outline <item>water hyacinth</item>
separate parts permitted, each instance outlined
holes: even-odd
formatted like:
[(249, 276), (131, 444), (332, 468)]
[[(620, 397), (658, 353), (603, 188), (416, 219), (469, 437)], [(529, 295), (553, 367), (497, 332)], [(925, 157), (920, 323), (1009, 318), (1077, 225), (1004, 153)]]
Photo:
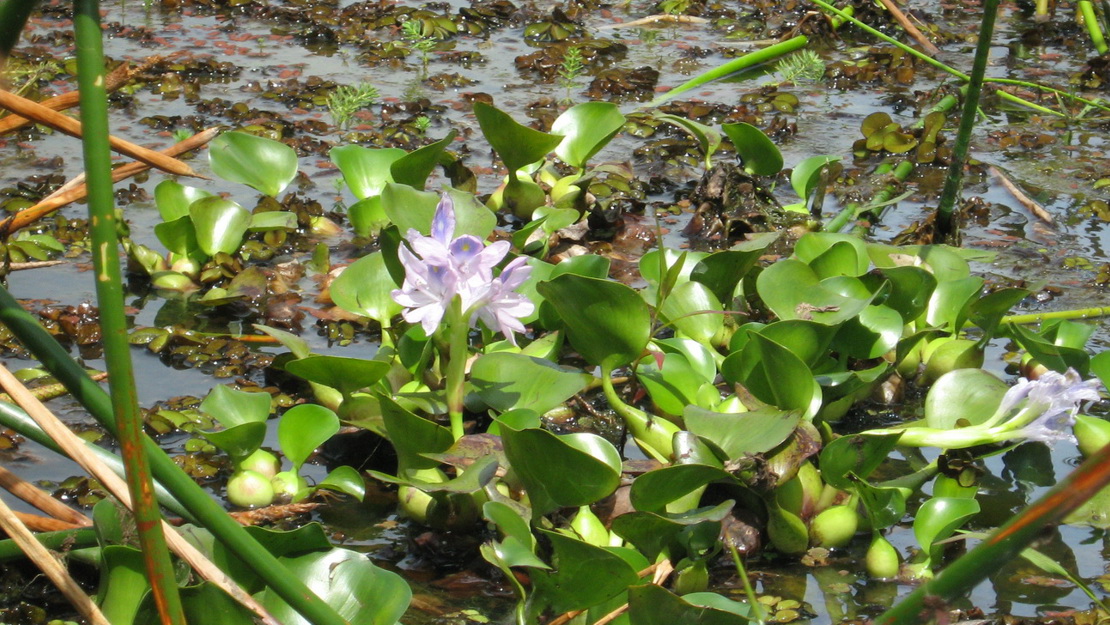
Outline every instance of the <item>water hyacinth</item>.
[[(1075, 442), (1073, 427), (1081, 405), (1099, 400), (1099, 380), (1093, 379), (1084, 381), (1074, 369), (1069, 368), (1064, 374), (1050, 370), (1035, 380), (1022, 379), (1007, 391), (994, 415), (981, 424), (950, 430), (927, 427), (902, 427), (903, 434), (899, 441), (900, 445), (957, 448), (1010, 441), (1034, 441), (1053, 443), (1061, 440)], [(867, 433), (889, 433), (900, 428), (890, 428), (883, 430), (873, 430)]]
[(530, 277), (531, 269), (522, 257), (511, 261), (496, 278), (492, 270), (504, 259), (510, 248), (509, 242), (501, 241), (488, 244), (472, 234), (454, 237), (456, 223), (453, 202), (445, 192), (437, 207), (431, 226), (430, 237), (410, 228), (405, 237), (412, 249), (401, 246), (398, 253), (406, 274), (402, 288), (392, 291), (392, 298), (405, 309), (401, 314), (406, 321), (420, 324), (429, 337), (435, 332), (456, 296), (470, 327), (475, 327), (480, 319), (488, 329), (501, 331), (509, 341), (515, 344), (515, 333), (523, 333), (525, 329), (520, 319), (532, 313), (535, 306), (529, 299), (515, 291)]

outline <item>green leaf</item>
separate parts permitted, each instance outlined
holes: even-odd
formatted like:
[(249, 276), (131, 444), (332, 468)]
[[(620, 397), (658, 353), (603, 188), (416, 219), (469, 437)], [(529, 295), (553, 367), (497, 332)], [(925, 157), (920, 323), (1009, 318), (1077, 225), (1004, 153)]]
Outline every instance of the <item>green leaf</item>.
[(589, 160), (612, 139), (625, 123), (625, 117), (616, 105), (608, 102), (584, 102), (571, 107), (558, 116), (551, 126), (552, 134), (563, 135), (563, 139), (554, 150), (557, 156), (566, 163), (580, 170), (585, 168)]
[(724, 316), (721, 303), (709, 288), (702, 283), (690, 281), (681, 284), (674, 288), (664, 302), (659, 313), (684, 335), (708, 346), (713, 346), (713, 339), (724, 329)]
[(545, 133), (529, 128), (518, 123), (507, 114), (492, 106), (477, 101), (472, 108), (484, 136), (510, 172), (510, 182), (516, 171), (541, 160), (562, 142), (563, 136)]
[[(536, 517), (560, 507), (577, 507), (593, 503), (611, 494), (620, 485), (621, 465), (620, 456), (610, 442), (594, 434), (581, 433), (558, 436), (542, 429), (515, 430), (502, 425), (502, 437), (505, 454), (529, 496)], [(551, 467), (560, 467), (558, 472), (551, 471)]]
[(361, 474), (354, 468), (346, 465), (342, 465), (329, 472), (327, 476), (317, 484), (317, 487), (344, 493), (362, 501), (365, 495), (365, 483)]
[(143, 556), (137, 548), (109, 544), (101, 549), (100, 584), (98, 590), (97, 603), (106, 620), (114, 625), (131, 625), (136, 622), (136, 616), (144, 597), (150, 590), (150, 584), (147, 580)]
[(702, 531), (715, 538), (719, 535), (722, 521), (729, 515), (736, 502), (729, 500), (712, 507), (699, 509), (679, 514), (663, 514), (639, 511), (622, 514), (612, 521), (612, 531), (633, 544), (648, 558), (655, 559), (662, 551), (667, 550), (674, 554), (681, 553), (680, 534)]
[(189, 256), (195, 253), (199, 253), (200, 249), (192, 219), (187, 215), (171, 221), (167, 221), (154, 226), (154, 232), (159, 241), (170, 251), (181, 256)]
[(650, 339), (650, 312), (638, 293), (625, 285), (611, 281), (566, 274), (537, 285), (537, 290), (557, 311), (568, 331), (568, 337), (575, 349), (591, 364), (612, 368), (620, 367), (638, 359)]
[(356, 235), (364, 237), (377, 235), (391, 223), (383, 208), (380, 194), (358, 201), (347, 208), (347, 216)]
[(237, 203), (218, 197), (200, 198), (189, 206), (190, 216), (195, 232), (197, 243), (201, 250), (210, 256), (220, 252), (232, 255), (237, 252), (251, 222), (251, 213)]
[(472, 366), (470, 382), (475, 392), (486, 405), (500, 412), (504, 412), (516, 408), (529, 408), (538, 413), (543, 413), (559, 405), (583, 389), (593, 377), (577, 369), (560, 366), (547, 360), (509, 352), (496, 352), (479, 357)]
[[(327, 551), (282, 558), (290, 574), (300, 579), (319, 597), (352, 625), (395, 625), (406, 611), (411, 599), (411, 591), (407, 583), (398, 575), (375, 566), (365, 555), (352, 551), (338, 548)], [(267, 610), (283, 625), (313, 625), (270, 589), (266, 589), (256, 596)]]
[(867, 511), (873, 529), (881, 529), (890, 527), (901, 521), (905, 514), (907, 489), (888, 487), (876, 487), (864, 481), (858, 481), (854, 486), (856, 492)]
[(800, 358), (779, 344), (756, 333), (742, 349), (726, 358), (721, 366), (721, 373), (728, 382), (743, 384), (758, 400), (788, 410), (794, 409), (802, 411), (808, 421), (821, 407), (821, 390), (810, 370)]
[(758, 128), (750, 124), (742, 123), (724, 123), (721, 127), (725, 134), (731, 140), (746, 172), (759, 176), (775, 176), (783, 167), (784, 163), (782, 154), (772, 140)]
[(950, 371), (939, 377), (931, 387), (926, 397), (924, 408), (925, 421), (929, 427), (947, 430), (954, 429), (963, 425), (979, 425), (993, 416), (1010, 387), (995, 375), (982, 369), (972, 368), (964, 368)]
[[(904, 267), (892, 267), (879, 270), (881, 275), (890, 285), (889, 290), (882, 304), (895, 310), (907, 322), (918, 318), (926, 309), (937, 284), (936, 278), (929, 272), (919, 267), (906, 266)], [(866, 283), (878, 279), (879, 275), (872, 274), (863, 278)], [(869, 283), (868, 288), (873, 292), (878, 292), (878, 285)]]
[(721, 480), (732, 481), (732, 475), (718, 467), (700, 464), (681, 464), (662, 468), (647, 472), (635, 479), (630, 490), (630, 500), (635, 510), (660, 513), (664, 512), (666, 505), (711, 482)]
[(850, 489), (854, 483), (850, 476), (854, 475), (865, 479), (885, 460), (896, 445), (901, 432), (892, 434), (868, 435), (859, 434), (843, 436), (832, 441), (822, 449), (819, 458), (822, 477), (827, 484), (845, 490)]
[(358, 199), (363, 200), (380, 195), (386, 184), (393, 181), (392, 165), (405, 156), (405, 151), (399, 148), (368, 148), (354, 143), (333, 148), (327, 154), (343, 174), (343, 180)]
[(345, 396), (375, 384), (390, 371), (390, 363), (384, 361), (334, 356), (310, 356), (286, 363), (285, 367), (286, 371), (301, 378), (340, 390)]
[(821, 279), (839, 275), (858, 277), (867, 272), (870, 262), (866, 246), (861, 239), (853, 235), (824, 232), (806, 233), (799, 239), (794, 250), (796, 258), (810, 265)]
[(616, 553), (555, 532), (540, 530), (549, 539), (554, 553), (555, 570), (550, 572), (538, 569), (530, 570), (537, 600), (549, 606), (551, 612), (558, 613), (587, 608), (607, 600), (624, 591), (627, 586), (638, 581), (637, 570)]
[(969, 519), (980, 511), (979, 502), (973, 498), (932, 497), (919, 507), (913, 524), (914, 534), (919, 544), (929, 553), (931, 559), (936, 560), (940, 547), (934, 543), (948, 538)]
[(768, 246), (779, 238), (779, 232), (758, 233), (750, 239), (736, 245), (730, 249), (713, 253), (696, 260), (694, 256), (688, 257), (687, 265), (691, 267), (689, 279), (707, 285), (720, 302), (730, 302), (737, 285), (755, 264)]
[(681, 415), (685, 407), (696, 402), (697, 394), (700, 388), (711, 381), (693, 369), (683, 354), (679, 353), (664, 354), (662, 369), (657, 365), (654, 356), (648, 356), (642, 359), (636, 373), (637, 380), (641, 382), (658, 410), (671, 415)]
[(330, 292), (333, 302), (343, 310), (368, 317), (387, 327), (391, 325), (390, 320), (401, 312), (402, 306), (392, 298), (392, 291), (400, 286), (391, 279), (382, 251), (375, 251), (351, 264), (331, 283)]
[(695, 406), (688, 406), (682, 415), (689, 430), (720, 448), (728, 458), (733, 460), (770, 451), (788, 439), (801, 422), (802, 414), (796, 410), (784, 411), (768, 407), (744, 413), (718, 413)]
[[(684, 597), (680, 597), (653, 583), (628, 588), (630, 625), (672, 625), (680, 623), (684, 625), (745, 625), (753, 620), (750, 608), (746, 605), (720, 597), (720, 600), (710, 600), (703, 596), (710, 593), (696, 593)], [(694, 600), (709, 603), (709, 607), (693, 603)]]
[(656, 118), (680, 127), (694, 137), (697, 141), (702, 152), (707, 169), (711, 162), (711, 158), (722, 142), (721, 134), (714, 128), (693, 120), (671, 114), (655, 114)]
[[(829, 357), (829, 347), (840, 328), (808, 320), (792, 319), (771, 323), (753, 331), (781, 345), (795, 355), (807, 365), (812, 368), (824, 363)], [(738, 345), (731, 350), (736, 352), (740, 346)], [(741, 330), (748, 327), (746, 324)]]
[(267, 429), (265, 423), (255, 422), (236, 425), (220, 431), (202, 431), (201, 434), (214, 445), (229, 455), (236, 464), (260, 448), (265, 438)]
[(202, 198), (214, 196), (210, 192), (194, 187), (183, 185), (176, 181), (167, 179), (159, 183), (155, 188), (155, 203), (164, 222), (171, 222), (189, 215), (189, 206), (195, 201)]
[(845, 322), (840, 328), (832, 344), (832, 348), (840, 354), (853, 358), (864, 359), (878, 358), (894, 349), (901, 338), (904, 326), (903, 318), (894, 310), (886, 306), (876, 306), (872, 305), (863, 309), (858, 316)]
[(803, 202), (807, 202), (819, 183), (822, 170), (831, 163), (839, 161), (838, 157), (819, 155), (806, 158), (793, 168), (791, 175), (791, 184), (795, 192)]
[(267, 212), (254, 213), (251, 219), (249, 230), (254, 231), (283, 230), (295, 230), (297, 227), (297, 219), (296, 214), (286, 211), (265, 211)]
[[(228, 594), (211, 582), (204, 582), (197, 585), (180, 588), (180, 595), (187, 623), (218, 623), (222, 625), (253, 625), (256, 621), (252, 613), (233, 599)], [(146, 594), (136, 621), (140, 623), (158, 623), (159, 618), (152, 594)]]
[(299, 472), (302, 465), (317, 448), (339, 431), (340, 425), (339, 420), (335, 413), (325, 407), (313, 404), (300, 404), (283, 413), (278, 425), (278, 439), (283, 453), (294, 466), (294, 471)]
[(958, 332), (967, 318), (969, 306), (977, 299), (984, 283), (983, 279), (975, 276), (970, 276), (965, 278), (939, 282), (930, 300), (926, 313), (926, 321), (930, 326), (943, 328), (952, 333)]
[(797, 259), (786, 259), (773, 264), (758, 275), (755, 288), (763, 302), (781, 319), (808, 319), (828, 325), (836, 325), (857, 315), (869, 304), (870, 300), (841, 295), (821, 281), (812, 268)]
[(452, 128), (444, 139), (422, 147), (398, 159), (391, 164), (389, 170), (394, 182), (408, 185), (416, 189), (423, 189), (429, 176), (439, 162), (445, 150), (459, 133)]
[(1063, 373), (1070, 367), (1075, 369), (1082, 376), (1086, 377), (1090, 366), (1090, 355), (1083, 349), (1055, 345), (1039, 335), (1020, 325), (1012, 325), (1011, 334), (1015, 341), (1040, 363), (1052, 370)]
[(296, 176), (298, 167), (297, 156), (293, 149), (281, 142), (240, 132), (227, 132), (219, 136), (209, 144), (209, 159), (212, 171), (225, 180), (246, 184), (267, 195), (276, 198)]
[(236, 390), (226, 385), (218, 385), (213, 388), (199, 406), (200, 410), (212, 416), (227, 429), (241, 424), (266, 422), (271, 411), (271, 396), (265, 392), (251, 392)]
[(440, 462), (426, 458), (423, 454), (432, 454), (445, 452), (454, 444), (454, 438), (449, 429), (416, 415), (400, 406), (392, 399), (384, 395), (379, 397), (384, 424), (398, 457), (398, 475), (406, 477), (410, 471), (439, 467)]

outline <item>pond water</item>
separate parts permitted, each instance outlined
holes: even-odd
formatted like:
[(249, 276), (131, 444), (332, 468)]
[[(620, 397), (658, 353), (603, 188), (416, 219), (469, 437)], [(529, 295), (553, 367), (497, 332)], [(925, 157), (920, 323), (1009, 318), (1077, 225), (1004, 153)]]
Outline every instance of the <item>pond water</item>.
[[(353, 142), (414, 147), (459, 129), (461, 137), (452, 146), (479, 175), (478, 191), (493, 192), (501, 175), (469, 109), (473, 101), (491, 101), (517, 119), (549, 124), (565, 102), (609, 97), (627, 114), (645, 110), (648, 99), (698, 73), (822, 18), (803, 2), (676, 3), (700, 19), (686, 24), (653, 17), (637, 28), (623, 24), (662, 13), (660, 6), (636, 0), (621, 4), (532, 2), (338, 3), (325, 0), (150, 3), (104, 2), (108, 57), (153, 65), (112, 98), (113, 133), (152, 148), (171, 144), (171, 133), (216, 125), (260, 127), (292, 143), (301, 153), (298, 192), (328, 213), (353, 200), (327, 156), (327, 147)], [(963, 197), (976, 199), (962, 244), (998, 254), (975, 270), (995, 282), (1031, 284), (1041, 297), (1022, 304), (1021, 313), (1103, 306), (1110, 277), (1110, 219), (1105, 112), (1064, 104), (1073, 120), (1049, 116), (986, 99), (975, 136)], [(827, 66), (822, 81), (789, 83), (773, 67), (740, 81), (723, 81), (697, 88), (676, 99), (674, 112), (693, 111), (709, 124), (731, 115), (772, 131), (788, 166), (816, 153), (843, 156), (844, 172), (823, 205), (826, 215), (836, 213), (884, 156), (851, 157), (864, 117), (882, 111), (909, 127), (925, 104), (955, 85), (949, 76), (922, 63), (893, 61), (892, 48), (848, 25), (835, 36), (815, 36), (813, 46)], [(473, 608), (494, 619), (509, 618), (512, 595), (488, 580), (475, 551), (450, 564), (429, 554), (422, 534), (379, 502), (330, 508), (318, 516), (349, 545), (361, 545), (385, 565), (397, 566), (418, 585), (414, 621), (454, 622), (458, 609)], [(1065, 5), (1050, 23), (1037, 23), (1023, 4), (1003, 3), (988, 75), (1049, 83), (1096, 98), (1105, 90), (1087, 64), (1095, 55)], [(754, 566), (759, 592), (802, 602), (810, 623), (827, 623), (876, 615), (909, 586), (868, 582), (859, 561), (867, 542), (861, 539), (825, 565)], [(702, 174), (694, 143), (680, 133), (660, 131), (646, 138), (623, 132), (598, 158), (629, 162), (643, 185), (632, 212), (668, 211)], [(1079, 454), (1064, 444), (1054, 451), (1021, 449), (989, 462), (988, 502), (975, 527), (992, 528), (1071, 469)], [(1090, 604), (1081, 590), (1017, 563), (980, 585), (962, 605), (991, 613), (1037, 616)], [(0, 138), (0, 206), (18, 195), (13, 188), (35, 175), (75, 176), (82, 169), (76, 140), (38, 128)], [(245, 332), (257, 316), (231, 315), (153, 293), (138, 281), (130, 298), (136, 326), (180, 325), (206, 332)], [(74, 306), (94, 299), (86, 254), (59, 266), (14, 272), (8, 286), (16, 298)], [(140, 400), (145, 407), (178, 396), (202, 396), (221, 380), (208, 368), (183, 365), (136, 347)], [(943, 45), (938, 60), (969, 71), (979, 15), (976, 5), (926, 0), (911, 7)], [(870, 236), (887, 242), (933, 210), (944, 168), (923, 164), (909, 177), (906, 196), (886, 211)], [(1101, 531), (1064, 525), (1039, 546), (1091, 582), (1105, 574), (1110, 550)], [(44, 2), (16, 51), (22, 59), (64, 61), (72, 51), (66, 3)], [(425, 72), (418, 52), (404, 52), (401, 20), (461, 15), (475, 33), (450, 36), (430, 51)], [(117, 185), (127, 190), (123, 210), (135, 240), (161, 250), (151, 228), (161, 221), (151, 196), (161, 174)], [(364, 331), (337, 342), (328, 324), (308, 316), (292, 324), (317, 352), (367, 357), (376, 347)], [(341, 130), (330, 115), (324, 99), (336, 84), (373, 84), (381, 99)], [(583, 74), (563, 85), (556, 75), (566, 42), (525, 36), (539, 30), (554, 37), (563, 28), (591, 51)], [(70, 464), (53, 462), (28, 443), (18, 471), (29, 480), (60, 481), (73, 472)], [(252, 190), (215, 179), (186, 181), (252, 207), (258, 199)], [(347, 231), (325, 240), (336, 263), (355, 257), (367, 248)], [(985, 165), (994, 165), (1053, 217), (1051, 224), (1032, 214)], [(987, 354), (987, 368), (1013, 380), (1012, 346), (997, 341)], [(45, 96), (74, 88), (63, 69), (32, 89)], [(699, 245), (679, 234), (690, 215), (679, 210), (665, 239), (668, 245)], [(307, 277), (298, 282), (301, 310), (312, 312), (318, 285)], [(1089, 347), (1097, 352), (1110, 348), (1110, 324), (1093, 319), (1097, 327)], [(895, 529), (890, 540), (902, 550), (915, 543), (911, 529)], [(73, 402), (58, 400), (52, 405), (68, 418), (83, 419)], [(870, 8), (866, 17), (893, 35), (898, 29)], [(797, 104), (774, 109), (775, 96), (791, 95)], [(168, 438), (166, 448), (179, 452), (187, 437)], [(200, 173), (208, 175), (206, 158), (189, 160)], [(80, 219), (84, 206), (69, 206), (62, 214)], [(787, 201), (789, 185), (782, 177), (775, 192)], [(278, 260), (306, 261), (308, 252), (294, 252)], [(617, 250), (633, 260), (646, 246)], [(31, 363), (9, 355), (7, 365), (18, 369)], [(613, 92), (637, 80), (638, 88), (619, 96)], [(282, 348), (262, 347), (259, 354), (278, 354)], [(951, 142), (954, 115), (943, 130)], [(104, 369), (95, 354), (85, 364)], [(724, 565), (714, 575), (731, 579)]]

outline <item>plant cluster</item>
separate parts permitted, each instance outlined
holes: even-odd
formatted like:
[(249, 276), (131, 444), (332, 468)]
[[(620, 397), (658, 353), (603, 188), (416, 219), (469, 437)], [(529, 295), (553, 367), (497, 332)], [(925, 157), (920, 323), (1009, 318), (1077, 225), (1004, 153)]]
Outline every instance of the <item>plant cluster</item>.
[(328, 96), (327, 105), (334, 124), (341, 128), (347, 129), (356, 113), (372, 106), (378, 102), (380, 95), (377, 89), (369, 83), (361, 83), (357, 85), (341, 85), (335, 88)]

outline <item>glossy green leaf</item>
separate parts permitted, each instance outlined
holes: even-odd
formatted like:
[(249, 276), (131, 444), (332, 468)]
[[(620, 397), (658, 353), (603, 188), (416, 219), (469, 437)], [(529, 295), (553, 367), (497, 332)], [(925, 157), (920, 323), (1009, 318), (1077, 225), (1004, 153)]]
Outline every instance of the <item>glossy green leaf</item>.
[(729, 249), (698, 257), (691, 255), (686, 262), (690, 266), (689, 279), (707, 285), (720, 302), (730, 303), (737, 285), (755, 264), (768, 246), (779, 238), (779, 232), (753, 234), (751, 239), (742, 242)]
[(302, 465), (316, 449), (339, 431), (340, 425), (338, 417), (330, 410), (322, 406), (313, 404), (300, 404), (283, 413), (278, 425), (278, 439), (283, 453), (294, 466), (294, 471), (299, 472)]
[(472, 366), (470, 382), (475, 392), (487, 406), (501, 412), (517, 408), (529, 408), (541, 414), (559, 405), (583, 389), (593, 378), (579, 369), (563, 367), (547, 360), (509, 352), (496, 352), (479, 357)]
[(552, 612), (558, 613), (587, 608), (614, 597), (624, 591), (627, 586), (637, 582), (637, 570), (620, 556), (610, 550), (592, 545), (560, 533), (542, 530), (542, 534), (550, 541), (556, 568), (551, 572), (533, 568), (530, 572), (534, 586), (535, 600), (548, 606)]
[(608, 102), (595, 101), (577, 104), (560, 114), (552, 124), (551, 133), (564, 136), (554, 151), (564, 162), (580, 170), (585, 168), (589, 160), (609, 142), (624, 125), (625, 118), (616, 105)]
[(967, 318), (969, 306), (977, 299), (984, 283), (983, 279), (978, 277), (968, 277), (966, 278), (939, 282), (929, 303), (926, 313), (926, 321), (930, 326), (943, 328), (952, 333), (958, 332)]
[(884, 529), (900, 522), (905, 515), (906, 509), (906, 496), (909, 490), (890, 487), (876, 487), (864, 481), (855, 482), (854, 488), (867, 512), (873, 529)]
[[(675, 284), (681, 284), (691, 279), (691, 275), (697, 264), (709, 256), (706, 252), (688, 252), (671, 248), (662, 248), (663, 260), (668, 270), (678, 267)], [(652, 249), (641, 256), (638, 266), (642, 278), (651, 285), (657, 287), (662, 281), (660, 270), (661, 265), (659, 256), (661, 252), (657, 249)], [(679, 267), (678, 262), (684, 253), (687, 260)]]
[(212, 416), (227, 429), (241, 424), (266, 422), (271, 411), (271, 396), (265, 392), (250, 392), (237, 390), (222, 384), (213, 387), (209, 393), (199, 406), (200, 410)]
[(343, 310), (368, 317), (377, 321), (384, 326), (390, 325), (390, 320), (401, 312), (402, 308), (392, 297), (392, 291), (400, 287), (390, 277), (381, 251), (375, 251), (352, 263), (332, 282), (329, 290), (334, 303)]
[(802, 414), (799, 410), (786, 411), (768, 407), (753, 411), (740, 413), (720, 413), (689, 405), (682, 415), (689, 430), (713, 444), (723, 451), (729, 459), (737, 459), (770, 451), (788, 439), (801, 422)]
[(642, 511), (661, 513), (665, 511), (666, 505), (709, 483), (720, 480), (732, 481), (732, 475), (718, 467), (700, 464), (681, 464), (662, 468), (647, 472), (634, 480), (630, 492), (630, 500), (635, 509)]
[(387, 183), (394, 182), (391, 170), (393, 164), (407, 154), (404, 150), (397, 148), (370, 148), (354, 144), (349, 144), (332, 148), (329, 152), (330, 157), (342, 174), (345, 182), (355, 196), (361, 200), (380, 195)]
[[(412, 228), (425, 235), (429, 235), (431, 224), (441, 196), (437, 193), (418, 191), (408, 186), (395, 183), (387, 183), (382, 193), (382, 206), (385, 213), (402, 234)], [(496, 225), (496, 216), (486, 207), (478, 202), (473, 194), (463, 192), (453, 189), (446, 190), (453, 201), (456, 220), (455, 237), (465, 234), (470, 234), (482, 239), (487, 238)]]
[(405, 477), (410, 471), (437, 467), (441, 462), (427, 458), (422, 455), (446, 452), (454, 443), (454, 438), (449, 429), (424, 418), (418, 416), (400, 406), (397, 402), (386, 396), (380, 397), (382, 415), (385, 426), (398, 457), (398, 475)]
[[(502, 426), (502, 435), (505, 454), (528, 494), (536, 517), (560, 507), (576, 507), (593, 503), (611, 494), (620, 484), (621, 465), (619, 455), (611, 443), (594, 434), (581, 433), (558, 436), (542, 429), (515, 430)], [(557, 472), (550, 470), (554, 466), (561, 468)], [(575, 479), (565, 479), (572, 474)]]
[(1036, 360), (1050, 369), (1062, 373), (1070, 367), (1075, 369), (1082, 376), (1086, 376), (1089, 370), (1090, 362), (1090, 355), (1083, 349), (1055, 345), (1039, 335), (1020, 325), (1013, 325), (1011, 331), (1011, 335), (1020, 346), (1024, 349)]
[(851, 488), (854, 483), (850, 476), (854, 475), (865, 479), (883, 462), (898, 443), (901, 432), (890, 434), (852, 434), (838, 438), (822, 448), (820, 458), (821, 476), (827, 484), (845, 490)]
[(647, 356), (641, 362), (637, 370), (637, 378), (644, 387), (658, 410), (671, 415), (681, 415), (687, 405), (696, 403), (698, 390), (709, 381), (691, 367), (685, 356), (679, 353), (665, 354), (662, 369), (658, 365), (653, 356)]
[(866, 359), (877, 358), (895, 349), (902, 336), (904, 324), (903, 318), (894, 310), (888, 307), (871, 305), (863, 309), (858, 316), (845, 322), (838, 331), (832, 344), (833, 349), (839, 353), (853, 358)]
[(504, 163), (510, 173), (542, 160), (548, 154), (554, 150), (563, 140), (562, 136), (540, 132), (517, 123), (512, 117), (496, 108), (481, 102), (475, 102), (473, 110), (485, 138)]
[(1102, 351), (1091, 358), (1089, 363), (1090, 373), (1093, 373), (1102, 383), (1104, 388), (1110, 388), (1110, 351)]
[(829, 358), (828, 348), (838, 331), (838, 327), (801, 319), (792, 319), (768, 324), (754, 331), (786, 348), (808, 366), (813, 367)]
[(158, 239), (169, 251), (182, 256), (188, 256), (195, 253), (199, 253), (200, 249), (192, 219), (188, 215), (171, 221), (167, 221), (154, 226), (154, 232)]
[(729, 600), (718, 595), (719, 599), (711, 599), (705, 596), (712, 593), (697, 593), (680, 597), (659, 586), (651, 584), (629, 587), (629, 609), (630, 625), (674, 625), (678, 623), (685, 625), (745, 625), (753, 621), (750, 608), (745, 604)]
[(795, 259), (787, 259), (775, 263), (760, 273), (756, 281), (756, 289), (765, 304), (781, 319), (811, 319), (819, 323), (835, 325), (855, 316), (868, 305), (869, 300), (841, 295), (823, 285), (813, 269), (804, 263)]
[(675, 115), (657, 113), (655, 117), (665, 122), (678, 126), (695, 138), (702, 152), (704, 161), (708, 168), (712, 156), (721, 145), (722, 139), (721, 133), (714, 128), (696, 121)]
[(329, 472), (327, 476), (317, 484), (317, 487), (344, 493), (362, 501), (365, 495), (365, 482), (360, 472), (351, 466), (342, 465)]
[[(291, 575), (295, 575), (351, 625), (395, 625), (407, 609), (412, 596), (409, 586), (399, 575), (375, 566), (365, 555), (349, 550), (336, 548), (328, 551), (316, 551), (301, 555), (281, 558)], [(256, 596), (267, 610), (283, 625), (313, 625), (272, 591), (267, 588)]]
[(868, 269), (870, 262), (866, 246), (860, 238), (850, 235), (824, 232), (806, 233), (798, 241), (794, 251), (795, 257), (811, 266), (820, 278), (842, 275), (856, 277), (864, 274)]
[(727, 357), (721, 366), (721, 373), (729, 382), (742, 384), (759, 400), (782, 409), (802, 411), (808, 420), (819, 410), (821, 403), (821, 391), (810, 370), (801, 359), (779, 344), (756, 333), (741, 350)]
[(917, 318), (925, 311), (937, 283), (936, 278), (929, 272), (919, 267), (907, 266), (886, 268), (862, 278), (874, 293), (878, 286), (870, 282), (877, 279), (884, 278), (890, 286), (882, 303), (898, 312), (903, 319), (908, 322)]
[(264, 423), (255, 422), (236, 425), (223, 430), (200, 432), (207, 440), (230, 456), (234, 462), (239, 462), (260, 448), (265, 438), (267, 429)]
[(347, 208), (347, 216), (356, 235), (364, 237), (377, 235), (380, 231), (391, 223), (382, 206), (380, 194), (358, 201)]
[(390, 371), (390, 364), (384, 361), (335, 356), (314, 356), (286, 362), (285, 371), (304, 379), (337, 389), (347, 396), (354, 392), (374, 385)]
[(208, 146), (209, 161), (213, 172), (225, 180), (246, 184), (267, 195), (276, 198), (296, 176), (298, 166), (297, 157), (294, 149), (281, 142), (240, 132), (226, 132), (215, 138)]
[(150, 584), (147, 580), (143, 556), (137, 548), (118, 545), (106, 545), (101, 550), (100, 586), (98, 590), (97, 603), (105, 619), (114, 625), (133, 625), (144, 597), (150, 590)]
[(253, 213), (248, 230), (255, 231), (280, 230), (295, 230), (297, 227), (297, 217), (295, 213), (284, 211), (265, 211), (267, 212)]
[(938, 378), (930, 388), (926, 397), (924, 409), (925, 420), (929, 427), (947, 430), (963, 426), (983, 423), (992, 417), (1010, 386), (990, 372), (976, 368), (965, 368), (951, 371)]
[(637, 292), (617, 282), (566, 274), (537, 285), (537, 290), (555, 308), (568, 330), (568, 338), (576, 350), (591, 364), (614, 368), (628, 364), (639, 358), (650, 337), (650, 312)]
[(390, 171), (394, 182), (408, 185), (419, 190), (423, 189), (427, 179), (438, 164), (445, 150), (458, 134), (457, 130), (451, 129), (443, 139), (420, 148), (399, 158), (390, 165)]
[(805, 159), (793, 168), (791, 175), (791, 185), (798, 197), (807, 202), (814, 191), (821, 178), (821, 171), (831, 163), (839, 161), (839, 157), (817, 155)]
[(231, 255), (238, 250), (249, 227), (252, 219), (250, 212), (236, 203), (219, 197), (200, 198), (190, 205), (190, 217), (194, 228), (198, 246), (209, 256), (221, 252)]
[(937, 549), (934, 543), (948, 538), (962, 525), (969, 519), (980, 511), (979, 502), (973, 498), (933, 497), (921, 505), (917, 512), (913, 525), (914, 533), (918, 543), (933, 555)]
[(699, 282), (690, 281), (677, 285), (664, 302), (660, 312), (662, 316), (675, 328), (684, 335), (706, 345), (712, 345), (714, 338), (724, 329), (724, 316), (721, 303), (707, 286)]
[(634, 545), (648, 558), (654, 559), (664, 550), (670, 551), (672, 555), (682, 552), (682, 534), (708, 536), (711, 541), (721, 534), (721, 522), (729, 515), (735, 504), (731, 499), (709, 508), (701, 508), (678, 514), (661, 514), (654, 512), (627, 512), (613, 519), (612, 531)]
[(664, 353), (669, 354), (674, 353), (681, 354), (687, 363), (698, 375), (701, 381), (712, 382), (717, 374), (715, 352), (695, 340), (676, 337), (662, 339), (657, 339), (653, 341)]
[(748, 123), (723, 123), (721, 127), (733, 144), (745, 170), (750, 173), (760, 176), (775, 176), (783, 167), (784, 163), (782, 155), (778, 148), (770, 138), (758, 128)]
[(189, 215), (189, 206), (196, 200), (207, 197), (213, 197), (212, 193), (198, 188), (185, 185), (173, 180), (167, 179), (156, 185), (154, 195), (155, 203), (164, 222), (171, 222)]
[[(218, 623), (222, 625), (253, 625), (256, 621), (252, 613), (233, 599), (224, 591), (211, 582), (204, 582), (197, 585), (180, 588), (180, 596), (186, 621), (190, 623)], [(152, 595), (147, 593), (144, 598), (136, 620), (137, 623), (158, 623), (159, 619)]]

